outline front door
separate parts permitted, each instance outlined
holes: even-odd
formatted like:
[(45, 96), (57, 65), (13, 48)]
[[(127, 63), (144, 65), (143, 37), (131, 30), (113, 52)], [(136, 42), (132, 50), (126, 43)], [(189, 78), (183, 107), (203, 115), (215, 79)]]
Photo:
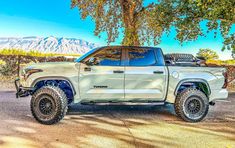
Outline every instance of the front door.
[(120, 101), (124, 100), (124, 66), (122, 66), (122, 49), (120, 48), (104, 48), (106, 49), (101, 49), (91, 55), (82, 61), (80, 67), (79, 83), (80, 91), (80, 96), (83, 101), (105, 102), (114, 101)]
[[(125, 100), (128, 101), (162, 101), (165, 99), (165, 95), (167, 88), (166, 89), (167, 83), (167, 70), (163, 63), (159, 62), (157, 58), (157, 50), (159, 49), (145, 48), (129, 48), (131, 49), (127, 49), (126, 53), (128, 61), (125, 68)], [(161, 54), (159, 51), (158, 53)]]

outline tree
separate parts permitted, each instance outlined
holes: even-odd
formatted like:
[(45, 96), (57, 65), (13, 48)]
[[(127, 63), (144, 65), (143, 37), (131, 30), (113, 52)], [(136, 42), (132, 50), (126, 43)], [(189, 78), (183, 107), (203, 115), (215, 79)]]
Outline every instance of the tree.
[[(214, 30), (215, 38), (219, 29), (224, 39), (224, 45), (223, 50), (227, 49), (232, 50), (235, 54), (235, 33), (231, 33), (231, 28), (235, 22), (235, 0), (160, 0), (144, 6), (143, 0), (72, 0), (71, 6), (72, 8), (76, 7), (80, 10), (82, 18), (84, 19), (90, 16), (96, 24), (96, 27), (94, 32), (97, 37), (103, 32), (107, 32), (107, 42), (109, 43), (114, 42), (122, 30), (123, 32), (123, 39), (122, 44), (127, 45), (142, 45), (145, 43), (152, 44), (150, 43), (159, 44), (161, 37), (164, 32), (169, 34), (172, 27), (177, 31), (176, 38), (180, 42), (196, 40), (199, 36), (204, 36), (209, 32)], [(206, 20), (207, 26), (207, 32), (201, 28), (201, 22)]]
[(199, 52), (197, 53), (197, 57), (203, 57), (207, 60), (217, 60), (219, 58), (218, 54), (214, 51), (210, 49), (199, 49)]

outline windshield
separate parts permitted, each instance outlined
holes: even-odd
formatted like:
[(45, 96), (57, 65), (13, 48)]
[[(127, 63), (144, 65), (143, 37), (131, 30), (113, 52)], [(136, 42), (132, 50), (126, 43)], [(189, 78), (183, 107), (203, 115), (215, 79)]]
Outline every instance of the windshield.
[(93, 53), (99, 49), (101, 48), (95, 48), (91, 50), (86, 53), (80, 57), (75, 60), (75, 62), (80, 62), (88, 56)]

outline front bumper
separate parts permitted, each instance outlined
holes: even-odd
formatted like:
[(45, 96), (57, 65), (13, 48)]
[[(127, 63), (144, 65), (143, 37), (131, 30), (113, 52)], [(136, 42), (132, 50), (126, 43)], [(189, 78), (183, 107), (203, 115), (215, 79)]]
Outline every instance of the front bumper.
[(16, 94), (16, 98), (22, 97), (26, 97), (32, 94), (32, 93), (34, 89), (31, 87), (23, 87), (20, 83), (20, 79), (16, 79), (15, 82)]

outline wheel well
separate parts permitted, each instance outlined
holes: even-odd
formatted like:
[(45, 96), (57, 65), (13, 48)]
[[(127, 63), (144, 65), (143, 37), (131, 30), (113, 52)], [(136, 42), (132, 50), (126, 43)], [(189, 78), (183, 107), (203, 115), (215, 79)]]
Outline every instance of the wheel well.
[(36, 92), (36, 91), (44, 86), (54, 86), (58, 87), (62, 90), (63, 90), (68, 100), (68, 104), (72, 103), (74, 100), (74, 95), (75, 95), (72, 87), (70, 83), (66, 80), (41, 80), (35, 83), (37, 84), (34, 85), (34, 89), (33, 93)]
[(206, 83), (202, 82), (185, 82), (181, 84), (176, 91), (176, 94), (180, 93), (182, 91), (187, 88), (192, 87), (190, 88), (195, 88), (201, 91), (208, 97), (210, 95), (210, 91), (209, 87)]

